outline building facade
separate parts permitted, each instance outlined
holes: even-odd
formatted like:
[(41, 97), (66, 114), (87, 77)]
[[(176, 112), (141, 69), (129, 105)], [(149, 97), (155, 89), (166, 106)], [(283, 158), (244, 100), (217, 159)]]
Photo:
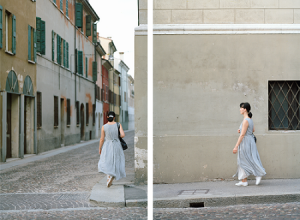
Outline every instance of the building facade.
[(133, 130), (135, 129), (134, 124), (134, 91), (134, 80), (132, 76), (128, 74), (127, 75), (127, 84), (128, 104), (128, 130)]
[[(204, 181), (217, 178), (230, 179), (236, 171), (236, 155), (232, 154), (232, 150), (236, 143), (239, 135), (237, 130), (243, 118), (239, 115), (239, 103), (246, 102), (251, 103), (258, 150), (267, 174), (264, 178), (300, 178), (300, 172), (295, 168), (300, 166), (300, 113), (299, 109), (300, 97), (300, 61), (300, 6), (299, 1), (293, 0), (289, 1), (251, 0), (241, 1), (229, 0), (196, 1), (180, 0), (154, 0), (154, 22), (153, 65), (154, 84), (154, 183), (171, 183)], [(146, 181), (147, 162), (146, 158), (147, 128), (146, 124), (147, 112), (147, 93), (146, 89), (147, 67), (146, 63), (147, 25), (146, 1), (140, 1), (139, 16), (140, 25), (135, 31), (135, 118), (136, 134), (135, 142), (136, 168), (136, 182)], [(140, 117), (145, 119), (141, 123)]]
[[(10, 1), (1, 1), (0, 5), (0, 90), (1, 94), (0, 99), (0, 115), (1, 119), (0, 126), (0, 161), (4, 163), (7, 159), (14, 158), (24, 158), (24, 155), (37, 153), (36, 130), (36, 104), (37, 94), (36, 69), (36, 2), (30, 0), (22, 1), (12, 0)], [(23, 13), (25, 8), (27, 13)]]
[(103, 124), (105, 124), (108, 122), (107, 117), (110, 110), (110, 106), (109, 91), (109, 72), (113, 67), (109, 61), (105, 59), (102, 59), (102, 89), (103, 87), (101, 94), (102, 94), (101, 97), (103, 97)]
[(100, 19), (88, 2), (84, 0), (70, 0), (66, 1), (62, 0), (42, 0), (37, 2), (37, 26), (40, 22), (44, 27), (44, 31), (41, 34), (45, 36), (44, 45), (45, 43), (44, 51), (38, 53), (37, 60), (37, 91), (40, 98), (38, 103), (37, 116), (37, 143), (38, 153), (54, 149), (66, 145), (74, 144), (83, 140), (89, 140), (95, 138), (95, 119), (96, 99), (95, 94), (96, 88), (97, 74), (96, 45), (97, 41), (96, 34), (97, 32), (95, 22)]
[(106, 53), (98, 40), (97, 43), (96, 50), (97, 68), (97, 72), (96, 91), (96, 109), (95, 113), (96, 121), (95, 126), (96, 132), (95, 136), (99, 138), (101, 134), (101, 128), (103, 125), (103, 97), (102, 90), (103, 92), (102, 71), (102, 55), (103, 57)]
[(124, 130), (128, 130), (129, 119), (128, 114), (128, 82), (127, 74), (129, 70), (129, 68), (124, 61), (124, 52), (119, 52), (119, 58), (115, 58), (115, 68), (119, 70), (120, 73), (121, 89), (120, 93), (121, 97), (120, 121), (122, 124)]

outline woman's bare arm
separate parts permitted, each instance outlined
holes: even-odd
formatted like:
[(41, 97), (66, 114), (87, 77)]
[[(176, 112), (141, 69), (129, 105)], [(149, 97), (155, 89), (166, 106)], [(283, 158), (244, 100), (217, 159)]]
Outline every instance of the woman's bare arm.
[(242, 131), (239, 137), (235, 147), (234, 147), (233, 151), (234, 155), (237, 151), (238, 147), (242, 141), (246, 133), (247, 129), (249, 125), (248, 121), (246, 120), (244, 120), (242, 128)]
[(120, 137), (123, 138), (125, 137), (125, 134), (121, 124), (120, 125)]
[(99, 154), (101, 154), (102, 148), (104, 141), (105, 135), (104, 128), (102, 125), (101, 132), (101, 136), (99, 146)]
[(253, 124), (253, 134), (255, 132), (255, 128)]

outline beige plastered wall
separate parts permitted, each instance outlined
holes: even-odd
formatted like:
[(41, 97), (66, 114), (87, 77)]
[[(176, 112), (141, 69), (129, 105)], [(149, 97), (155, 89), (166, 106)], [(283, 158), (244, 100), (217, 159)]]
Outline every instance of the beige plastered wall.
[[(239, 113), (239, 105), (242, 101), (251, 103), (257, 139), (257, 145), (263, 165), (267, 173), (266, 178), (300, 178), (300, 171), (295, 168), (300, 166), (300, 131), (268, 131), (268, 80), (300, 80), (300, 65), (298, 58), (300, 54), (300, 34), (221, 34), (203, 35), (199, 34), (189, 35), (171, 34), (169, 35), (154, 35), (154, 165), (154, 183), (171, 183), (204, 181), (217, 178), (231, 179), (237, 168), (237, 156), (231, 153), (236, 143), (239, 135), (237, 131), (243, 118)], [(135, 104), (135, 147), (136, 183), (146, 182), (147, 158), (147, 105), (146, 42), (147, 36), (135, 36), (136, 45)]]
[[(225, 24), (283, 24), (300, 24), (300, 0), (220, 0), (153, 0), (153, 20), (154, 24)], [(147, 24), (147, 0), (139, 0), (139, 24)]]
[(239, 135), (237, 131), (243, 118), (239, 113), (239, 105), (242, 101), (251, 103), (256, 136), (258, 140), (257, 145), (263, 165), (267, 173), (266, 178), (300, 178), (300, 171), (295, 168), (300, 166), (300, 131), (268, 131), (268, 80), (300, 80), (300, 65), (298, 57), (300, 57), (300, 34), (262, 34), (250, 35), (242, 34), (240, 35), (154, 35), (154, 183), (192, 182), (218, 178), (230, 179), (236, 171), (237, 166), (236, 155), (232, 154), (232, 150), (236, 143)]

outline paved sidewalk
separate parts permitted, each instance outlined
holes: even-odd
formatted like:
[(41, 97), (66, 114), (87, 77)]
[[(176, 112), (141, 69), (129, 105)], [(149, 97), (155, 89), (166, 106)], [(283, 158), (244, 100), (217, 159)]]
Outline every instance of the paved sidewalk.
[[(154, 184), (153, 188), (154, 200), (154, 208), (178, 208), (201, 207), (213, 207), (239, 205), (256, 204), (288, 203), (300, 201), (300, 179), (276, 179), (272, 180), (262, 180), (260, 185), (256, 186), (255, 184), (255, 180), (249, 180), (249, 186), (245, 187), (239, 187), (235, 186), (236, 181), (219, 181), (173, 184)], [(94, 205), (102, 207), (146, 207), (147, 203), (146, 194), (147, 190), (147, 186), (136, 186), (129, 183), (116, 183), (108, 189), (105, 185), (105, 178), (94, 186), (90, 199)], [(133, 193), (125, 196), (126, 188), (130, 188)], [(135, 197), (134, 192), (140, 192), (140, 197)]]

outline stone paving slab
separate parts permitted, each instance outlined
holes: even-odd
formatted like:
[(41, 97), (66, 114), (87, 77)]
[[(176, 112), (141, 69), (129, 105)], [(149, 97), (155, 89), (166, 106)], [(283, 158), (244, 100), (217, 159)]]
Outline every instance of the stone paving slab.
[(106, 184), (98, 183), (93, 187), (93, 188), (89, 199), (92, 204), (102, 207), (125, 207), (124, 185), (113, 185), (109, 188), (107, 188)]

